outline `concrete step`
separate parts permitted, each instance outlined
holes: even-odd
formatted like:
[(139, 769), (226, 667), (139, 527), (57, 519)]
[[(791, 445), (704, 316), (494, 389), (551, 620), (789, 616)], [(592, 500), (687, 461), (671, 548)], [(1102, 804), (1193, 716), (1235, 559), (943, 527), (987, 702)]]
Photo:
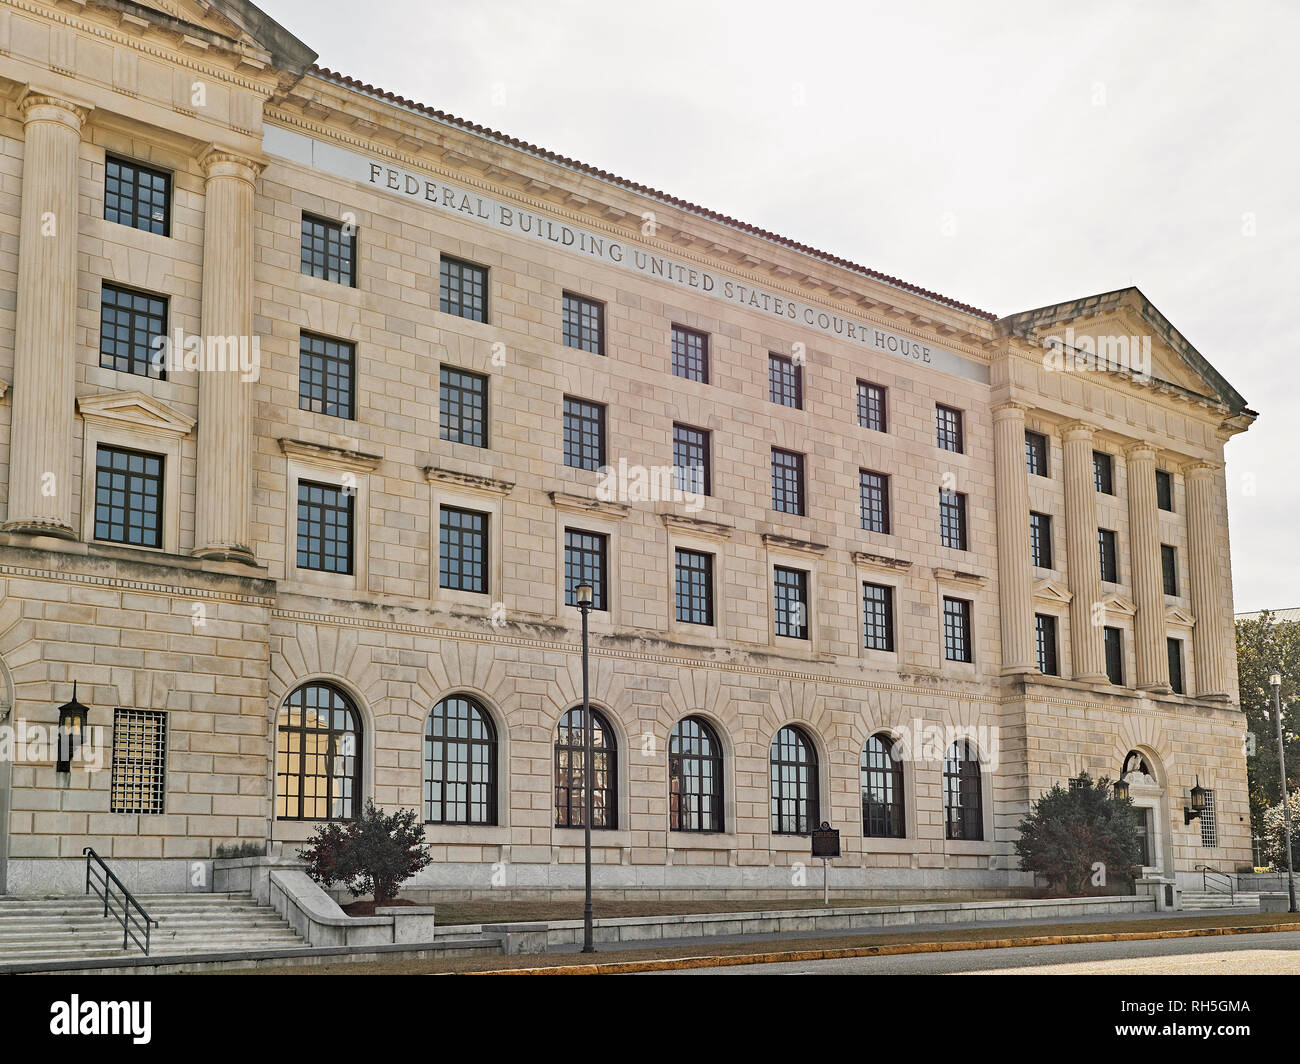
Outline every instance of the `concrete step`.
[(1239, 892), (1234, 894), (1202, 891), (1181, 891), (1180, 902), (1183, 909), (1258, 908), (1259, 896), (1256, 892), (1247, 893)]

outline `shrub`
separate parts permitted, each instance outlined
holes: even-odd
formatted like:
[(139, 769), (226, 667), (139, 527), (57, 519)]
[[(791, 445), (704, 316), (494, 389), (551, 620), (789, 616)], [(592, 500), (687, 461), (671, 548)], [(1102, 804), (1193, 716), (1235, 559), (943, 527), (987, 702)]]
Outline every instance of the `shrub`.
[(400, 885), (431, 862), (424, 843), (424, 828), (413, 809), (404, 808), (389, 816), (368, 800), (364, 810), (356, 819), (342, 824), (331, 822), (320, 827), (299, 855), (307, 864), (307, 875), (325, 887), (342, 882), (353, 896), (372, 895), (377, 906), (385, 905), (396, 897)]
[(1094, 782), (1085, 772), (1070, 788), (1057, 784), (1033, 803), (1030, 812), (1022, 819), (1016, 849), (1022, 868), (1043, 876), (1052, 887), (1063, 887), (1068, 894), (1080, 894), (1094, 874), (1094, 867), (1101, 864), (1102, 885), (1107, 877), (1126, 877), (1132, 874), (1139, 860), (1138, 824), (1130, 799), (1115, 799), (1109, 780), (1104, 777)]

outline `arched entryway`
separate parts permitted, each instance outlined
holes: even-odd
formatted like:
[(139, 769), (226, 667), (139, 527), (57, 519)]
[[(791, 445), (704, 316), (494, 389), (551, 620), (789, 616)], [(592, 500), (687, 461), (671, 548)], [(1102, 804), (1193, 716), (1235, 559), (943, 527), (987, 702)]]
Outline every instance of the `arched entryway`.
[(1122, 761), (1120, 776), (1128, 785), (1129, 792), (1139, 823), (1139, 835), (1143, 873), (1148, 876), (1165, 875), (1172, 869), (1172, 858), (1167, 804), (1165, 797), (1163, 769), (1153, 752), (1142, 748), (1129, 750)]

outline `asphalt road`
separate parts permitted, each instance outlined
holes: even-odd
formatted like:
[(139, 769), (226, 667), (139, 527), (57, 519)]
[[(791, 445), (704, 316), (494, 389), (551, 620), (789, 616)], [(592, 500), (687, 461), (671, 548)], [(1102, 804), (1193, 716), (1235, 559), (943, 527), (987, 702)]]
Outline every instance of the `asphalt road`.
[(1180, 974), (1187, 975), (1300, 974), (1300, 931), (1263, 934), (1015, 948), (723, 967), (656, 973), (660, 975), (827, 975), (860, 974), (894, 975), (917, 974), (1009, 974), (1032, 975), (1055, 974)]

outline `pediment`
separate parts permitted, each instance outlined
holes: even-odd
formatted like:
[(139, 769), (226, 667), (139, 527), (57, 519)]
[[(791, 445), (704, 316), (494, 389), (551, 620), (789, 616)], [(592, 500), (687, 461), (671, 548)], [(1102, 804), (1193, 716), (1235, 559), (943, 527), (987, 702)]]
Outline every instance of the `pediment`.
[(1177, 626), (1189, 627), (1194, 627), (1195, 623), (1195, 617), (1188, 611), (1182, 607), (1174, 606), (1166, 607), (1165, 615), (1166, 623)]
[(1044, 601), (1065, 604), (1072, 600), (1074, 594), (1062, 583), (1053, 579), (1043, 579), (1035, 582), (1034, 589), (1034, 598)]
[(188, 435), (194, 427), (195, 420), (158, 399), (141, 392), (115, 392), (77, 398), (77, 409), (85, 421), (120, 427), (128, 427), (134, 430), (181, 437)]
[(1136, 615), (1136, 605), (1132, 600), (1123, 595), (1116, 593), (1104, 597), (1102, 601), (1106, 613), (1115, 613), (1130, 617)]

